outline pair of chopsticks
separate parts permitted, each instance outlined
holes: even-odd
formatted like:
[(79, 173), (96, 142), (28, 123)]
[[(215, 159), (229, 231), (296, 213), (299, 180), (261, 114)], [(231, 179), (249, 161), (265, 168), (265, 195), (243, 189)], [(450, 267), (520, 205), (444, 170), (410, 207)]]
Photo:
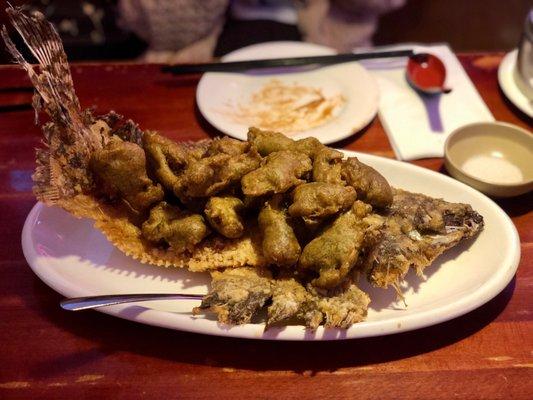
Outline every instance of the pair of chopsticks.
[(258, 69), (284, 67), (291, 67), (309, 65), (319, 65), (323, 66), (361, 60), (368, 59), (402, 57), (410, 57), (414, 55), (413, 50), (398, 50), (396, 51), (389, 51), (358, 53), (350, 53), (322, 56), (299, 57), (293, 58), (282, 58), (216, 63), (192, 64), (169, 65), (161, 67), (163, 72), (170, 73), (175, 75), (208, 72), (237, 72)]

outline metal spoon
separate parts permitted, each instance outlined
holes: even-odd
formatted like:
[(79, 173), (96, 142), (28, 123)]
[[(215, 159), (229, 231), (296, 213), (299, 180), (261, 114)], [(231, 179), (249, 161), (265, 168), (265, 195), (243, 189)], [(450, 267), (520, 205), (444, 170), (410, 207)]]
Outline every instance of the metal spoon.
[(108, 295), (82, 297), (66, 299), (60, 302), (60, 305), (63, 309), (71, 311), (78, 311), (125, 303), (167, 299), (186, 300), (200, 300), (206, 295), (194, 294), (173, 294), (169, 293), (165, 294), (130, 294)]

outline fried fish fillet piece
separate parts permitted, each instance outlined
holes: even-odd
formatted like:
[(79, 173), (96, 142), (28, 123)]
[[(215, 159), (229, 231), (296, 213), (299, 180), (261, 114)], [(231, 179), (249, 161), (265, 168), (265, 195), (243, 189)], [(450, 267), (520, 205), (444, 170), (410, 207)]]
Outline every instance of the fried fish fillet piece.
[(318, 277), (312, 281), (313, 286), (330, 289), (340, 284), (356, 264), (362, 247), (366, 229), (364, 218), (372, 210), (368, 204), (356, 201), (350, 210), (340, 215), (314, 239), (305, 246), (299, 260), (298, 267), (303, 270), (311, 270), (318, 273)]
[(251, 146), (250, 143), (227, 137), (220, 138), (215, 138), (209, 145), (206, 152), (208, 156), (219, 154), (237, 155), (245, 153), (249, 151)]
[[(177, 196), (181, 196), (183, 183), (181, 176), (189, 162), (191, 155), (187, 150), (175, 142), (154, 132), (147, 132), (142, 135), (142, 143), (148, 162), (148, 166), (158, 180), (166, 189)], [(200, 152), (205, 150), (200, 148)]]
[(352, 282), (348, 282), (343, 286), (330, 291), (324, 291), (320, 292), (311, 286), (305, 287), (295, 279), (290, 277), (282, 277), (274, 280), (267, 269), (240, 268), (211, 273), (213, 280), (210, 292), (204, 298), (200, 306), (194, 309), (194, 313), (215, 312), (220, 323), (231, 324), (249, 323), (265, 306), (267, 310), (267, 326), (288, 322), (305, 324), (308, 328), (315, 329), (322, 324), (327, 327), (336, 328), (347, 328), (365, 318), (370, 300), (367, 294), (362, 291)]
[(205, 214), (211, 226), (222, 235), (228, 238), (239, 238), (244, 234), (245, 224), (243, 215), (244, 213), (244, 204), (239, 198), (231, 196), (226, 196), (222, 197), (211, 197), (208, 201), (205, 208)]
[(293, 201), (288, 210), (289, 214), (294, 217), (301, 217), (313, 221), (322, 219), (348, 209), (352, 206), (356, 199), (356, 192), (353, 187), (323, 182), (310, 182), (296, 187), (292, 193)]
[(171, 248), (179, 254), (187, 251), (192, 252), (197, 244), (201, 242), (205, 237), (209, 235), (210, 231), (206, 224), (202, 215), (196, 214), (182, 210), (163, 201), (151, 209), (149, 217), (142, 225), (142, 233), (145, 238), (155, 243), (164, 241), (171, 246)]
[(231, 186), (238, 184), (243, 177), (250, 173), (256, 172), (261, 162), (261, 158), (254, 148), (248, 152), (240, 154), (230, 154), (220, 153), (210, 156), (202, 158), (194, 162), (190, 163), (183, 173), (183, 184), (182, 191), (184, 195), (190, 198), (199, 197), (208, 197), (216, 194), (226, 189)]
[(255, 147), (262, 156), (267, 156), (272, 153), (285, 150), (303, 153), (313, 160), (318, 151), (325, 147), (319, 140), (313, 137), (304, 138), (296, 141), (287, 137), (283, 134), (278, 132), (261, 130), (261, 129), (255, 127), (251, 127), (248, 132), (247, 140)]
[(313, 164), (313, 180), (316, 182), (322, 182), (345, 185), (346, 184), (342, 177), (342, 167), (343, 153), (325, 146), (316, 153)]
[(392, 203), (393, 197), (392, 190), (386, 179), (378, 172), (373, 168), (361, 162), (355, 157), (351, 157), (342, 162), (341, 173), (343, 180), (349, 185), (355, 188), (357, 192), (358, 198), (370, 204), (375, 207), (384, 208), (388, 206)]
[(264, 160), (261, 166), (245, 175), (242, 179), (242, 192), (248, 196), (260, 196), (270, 194), (284, 193), (293, 187), (305, 182), (302, 177), (312, 169), (311, 159), (303, 153), (286, 150), (282, 150), (268, 155)]
[(265, 260), (270, 264), (277, 265), (283, 267), (288, 267), (297, 264), (301, 252), (301, 248), (294, 232), (288, 221), (288, 216), (286, 211), (280, 204), (280, 198), (277, 196), (265, 203), (258, 216), (258, 221), (262, 237), (262, 249)]
[(95, 151), (90, 160), (90, 167), (95, 173), (97, 179), (103, 187), (103, 191), (119, 198), (123, 198), (135, 211), (142, 212), (154, 204), (162, 200), (164, 195), (161, 185), (155, 183), (147, 176), (145, 155), (142, 147), (134, 143), (121, 140), (118, 136), (113, 136), (102, 148)]

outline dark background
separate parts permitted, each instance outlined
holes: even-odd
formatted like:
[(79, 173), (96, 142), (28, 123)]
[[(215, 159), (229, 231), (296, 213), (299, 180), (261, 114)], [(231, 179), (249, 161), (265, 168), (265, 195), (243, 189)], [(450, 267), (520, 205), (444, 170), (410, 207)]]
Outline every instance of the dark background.
[[(533, 4), (531, 0), (407, 0), (407, 4), (402, 8), (382, 16), (374, 40), (374, 45), (381, 45), (405, 42), (448, 42), (456, 52), (467, 51), (507, 51), (517, 46), (528, 10)], [(12, 5), (26, 5), (43, 11), (48, 18), (58, 26), (66, 19), (75, 20), (79, 31), (75, 36), (70, 34), (64, 26), (60, 31), (68, 55), (70, 60), (123, 60), (134, 59), (143, 53), (146, 45), (132, 34), (122, 31), (116, 24), (115, 0), (90, 0), (82, 1), (60, 0), (41, 0), (23, 1), (11, 0)], [(291, 40), (295, 39), (295, 32), (288, 29), (285, 35), (279, 28), (269, 29), (273, 34), (269, 37), (268, 28), (261, 29), (261, 25), (251, 23), (239, 28), (239, 32), (225, 32), (217, 48), (217, 54), (255, 42), (284, 39)], [(103, 39), (96, 45), (90, 35), (95, 33), (94, 24), (88, 16), (86, 7), (89, 2), (94, 8), (103, 11)], [(1, 0), (0, 23), (6, 25), (7, 17), (4, 10), (8, 3)], [(0, 63), (7, 63), (10, 59), (4, 51), (0, 51)], [(239, 44), (239, 38), (246, 40)], [(242, 29), (250, 31), (243, 34)]]

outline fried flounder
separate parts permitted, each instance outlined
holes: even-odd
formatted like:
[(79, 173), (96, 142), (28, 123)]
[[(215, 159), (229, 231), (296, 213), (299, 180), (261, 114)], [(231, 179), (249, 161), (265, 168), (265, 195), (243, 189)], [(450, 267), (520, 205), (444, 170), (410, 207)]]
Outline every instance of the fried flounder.
[(362, 272), (372, 284), (379, 287), (397, 286), (411, 267), (420, 273), (439, 255), (462, 240), (476, 235), (483, 228), (483, 218), (468, 205), (452, 203), (392, 188), (379, 172), (355, 158), (343, 159), (342, 153), (326, 147), (313, 138), (293, 140), (281, 134), (251, 128), (246, 142), (226, 138), (190, 143), (177, 143), (153, 132), (142, 132), (133, 122), (113, 113), (96, 117), (88, 110), (82, 110), (75, 94), (69, 69), (59, 36), (42, 15), (27, 16), (18, 9), (8, 8), (7, 13), (39, 62), (38, 70), (25, 61), (3, 29), (2, 36), (10, 53), (27, 72), (36, 90), (34, 101), (36, 116), (43, 108), (51, 119), (43, 127), (43, 148), (37, 151), (37, 167), (33, 176), (35, 197), (46, 204), (60, 206), (75, 216), (93, 219), (96, 227), (122, 252), (142, 262), (160, 266), (185, 267), (192, 271), (212, 271), (213, 287), (196, 312), (211, 311), (217, 314), (219, 321), (234, 324), (250, 322), (262, 308), (267, 307), (267, 324), (296, 322), (314, 328), (320, 325), (345, 328), (365, 318), (370, 298), (356, 286), (356, 277)]

